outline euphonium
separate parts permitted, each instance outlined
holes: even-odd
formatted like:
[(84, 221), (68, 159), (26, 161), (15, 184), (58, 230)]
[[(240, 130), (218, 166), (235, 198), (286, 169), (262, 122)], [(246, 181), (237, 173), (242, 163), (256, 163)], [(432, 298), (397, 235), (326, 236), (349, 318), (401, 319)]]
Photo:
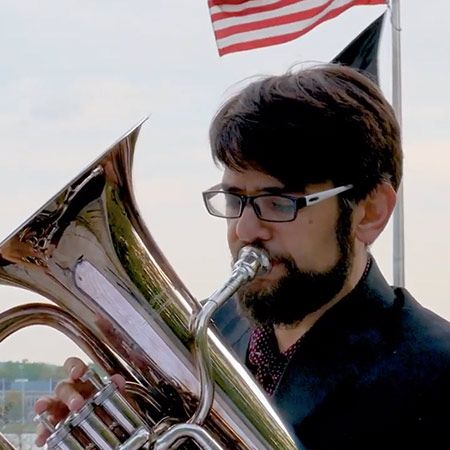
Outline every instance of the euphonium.
[[(40, 419), (53, 432), (47, 443), (49, 448), (80, 450), (84, 448), (128, 450), (142, 448), (164, 449), (177, 447), (223, 449), (296, 449), (296, 445), (263, 395), (246, 371), (231, 355), (208, 324), (216, 307), (268, 264), (266, 256), (253, 248), (245, 248), (226, 283), (204, 302), (195, 300), (173, 270), (148, 232), (135, 205), (131, 179), (133, 151), (142, 121), (117, 142), (0, 245), (0, 281), (37, 292), (58, 305), (32, 304), (13, 308), (0, 316), (0, 341), (19, 329), (36, 324), (51, 326), (61, 331), (77, 343), (107, 374), (120, 373), (127, 379), (126, 396), (119, 393), (114, 385), (91, 373), (86, 375), (98, 391), (82, 409), (54, 429), (44, 416)], [(12, 445), (0, 433), (0, 448), (13, 449)]]

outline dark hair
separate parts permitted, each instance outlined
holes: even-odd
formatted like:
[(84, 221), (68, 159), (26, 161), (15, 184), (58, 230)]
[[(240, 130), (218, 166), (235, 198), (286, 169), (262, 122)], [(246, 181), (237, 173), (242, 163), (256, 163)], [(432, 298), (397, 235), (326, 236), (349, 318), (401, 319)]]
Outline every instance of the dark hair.
[(348, 197), (357, 201), (366, 197), (381, 181), (389, 181), (397, 191), (402, 175), (402, 156), (400, 130), (392, 108), (376, 85), (364, 75), (349, 67), (328, 64), (278, 76), (269, 77), (252, 83), (226, 102), (217, 113), (210, 127), (210, 140), (213, 158), (216, 163), (238, 171), (256, 169), (279, 179), (288, 189), (301, 191), (307, 184), (332, 181), (334, 185), (354, 184), (355, 188), (350, 191)]

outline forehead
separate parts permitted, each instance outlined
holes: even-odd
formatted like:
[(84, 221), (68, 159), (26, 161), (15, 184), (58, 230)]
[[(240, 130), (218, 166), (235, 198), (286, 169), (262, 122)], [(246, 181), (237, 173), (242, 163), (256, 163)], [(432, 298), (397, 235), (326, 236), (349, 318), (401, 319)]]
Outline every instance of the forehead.
[(254, 170), (237, 171), (225, 168), (222, 178), (222, 188), (233, 189), (249, 193), (262, 191), (268, 188), (284, 188), (284, 184), (276, 178), (262, 172)]

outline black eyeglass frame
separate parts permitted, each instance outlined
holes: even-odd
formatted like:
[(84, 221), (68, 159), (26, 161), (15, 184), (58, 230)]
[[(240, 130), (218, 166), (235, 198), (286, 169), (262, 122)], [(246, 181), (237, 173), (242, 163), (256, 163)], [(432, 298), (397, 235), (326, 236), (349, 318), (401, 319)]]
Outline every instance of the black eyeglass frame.
[[(296, 218), (299, 210), (333, 197), (338, 195), (353, 188), (353, 184), (349, 184), (298, 197), (287, 194), (277, 194), (267, 193), (250, 196), (222, 190), (207, 190), (202, 193), (203, 200), (208, 213), (216, 217), (228, 219), (236, 219), (241, 217), (248, 202), (252, 207), (254, 212), (258, 219), (262, 221), (276, 223), (293, 222)], [(292, 218), (285, 220), (275, 220), (263, 218), (254, 203), (257, 199), (264, 197), (275, 197), (287, 199), (291, 201), (294, 207)], [(231, 195), (240, 199), (240, 209), (238, 214), (232, 216), (228, 216), (214, 213), (210, 208), (208, 201), (210, 196), (213, 196), (217, 194), (226, 194)]]

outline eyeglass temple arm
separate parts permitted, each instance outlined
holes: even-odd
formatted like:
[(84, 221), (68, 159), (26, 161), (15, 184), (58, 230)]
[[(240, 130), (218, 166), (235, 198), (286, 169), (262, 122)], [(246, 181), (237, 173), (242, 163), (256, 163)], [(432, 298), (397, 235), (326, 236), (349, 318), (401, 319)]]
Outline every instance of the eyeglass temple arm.
[(321, 192), (307, 195), (303, 197), (306, 203), (306, 206), (308, 206), (322, 201), (335, 196), (354, 187), (350, 184), (351, 185), (347, 185), (334, 188)]

